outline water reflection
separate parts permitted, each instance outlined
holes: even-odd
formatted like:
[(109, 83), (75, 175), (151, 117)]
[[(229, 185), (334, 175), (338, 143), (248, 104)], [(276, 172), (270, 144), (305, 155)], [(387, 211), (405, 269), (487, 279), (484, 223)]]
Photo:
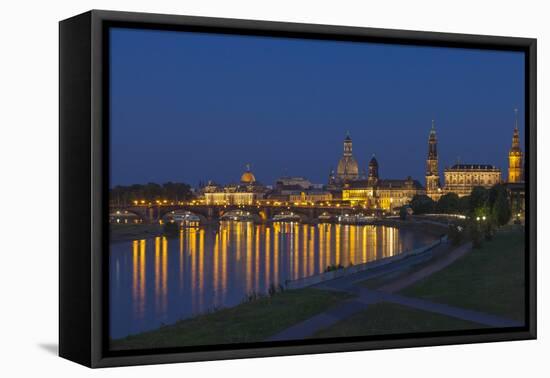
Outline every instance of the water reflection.
[(110, 257), (111, 336), (116, 338), (150, 329), (217, 308), (239, 304), (250, 292), (265, 293), (272, 285), (276, 286), (285, 282), (321, 273), (329, 266), (360, 264), (391, 256), (430, 242), (430, 236), (416, 234), (410, 231), (380, 226), (327, 224), (311, 225), (292, 223), (275, 223), (271, 225), (259, 225), (243, 222), (224, 221), (218, 226), (182, 229), (177, 238), (157, 237), (153, 239), (112, 243)]

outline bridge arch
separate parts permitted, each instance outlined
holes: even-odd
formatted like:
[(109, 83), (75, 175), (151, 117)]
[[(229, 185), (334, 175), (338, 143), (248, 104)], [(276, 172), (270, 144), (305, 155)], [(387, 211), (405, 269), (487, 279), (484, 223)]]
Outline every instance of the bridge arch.
[(126, 209), (115, 209), (110, 209), (109, 216), (109, 223), (142, 223), (145, 217), (143, 213), (137, 211)]

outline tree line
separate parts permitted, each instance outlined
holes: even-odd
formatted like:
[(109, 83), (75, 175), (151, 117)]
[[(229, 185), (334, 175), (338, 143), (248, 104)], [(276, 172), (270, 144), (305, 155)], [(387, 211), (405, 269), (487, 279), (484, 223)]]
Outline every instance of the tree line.
[(475, 218), (484, 216), (498, 225), (503, 225), (509, 222), (512, 215), (508, 192), (502, 184), (497, 184), (488, 189), (480, 186), (474, 187), (470, 195), (462, 197), (460, 197), (455, 193), (449, 193), (442, 195), (438, 201), (434, 201), (429, 197), (425, 195), (415, 195), (410, 202), (410, 206), (415, 214), (427, 214), (431, 213), (446, 214), (460, 214), (468, 217)]
[(136, 201), (154, 202), (158, 200), (166, 200), (170, 202), (174, 202), (188, 200), (194, 197), (191, 186), (185, 183), (169, 182), (162, 184), (153, 183), (141, 184), (134, 184), (128, 186), (118, 185), (110, 189), (110, 202), (117, 205), (128, 205), (132, 204)]
[(498, 184), (488, 189), (481, 187), (474, 187), (470, 195), (459, 198), (455, 193), (448, 193), (442, 196), (437, 202), (425, 195), (416, 195), (411, 201), (410, 206), (415, 214), (427, 214), (431, 213), (446, 214), (460, 214), (466, 216), (466, 220), (453, 222), (449, 226), (449, 238), (453, 244), (459, 244), (467, 238), (472, 241), (474, 248), (480, 248), (483, 239), (490, 241), (495, 233), (495, 229), (508, 223), (512, 216), (512, 211), (508, 192), (503, 185)]

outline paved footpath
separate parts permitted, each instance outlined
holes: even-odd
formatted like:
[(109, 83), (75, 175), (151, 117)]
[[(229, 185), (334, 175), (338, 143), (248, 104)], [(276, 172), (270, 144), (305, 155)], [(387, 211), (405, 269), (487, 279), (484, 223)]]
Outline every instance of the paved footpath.
[(294, 325), (270, 337), (266, 341), (276, 341), (309, 338), (317, 332), (333, 325), (359, 312), (366, 310), (370, 304), (382, 302), (389, 302), (421, 310), (444, 315), (472, 322), (491, 327), (517, 327), (523, 324), (512, 320), (491, 315), (485, 313), (437, 303), (425, 300), (393, 294), (448, 266), (461, 257), (471, 251), (471, 244), (468, 243), (454, 250), (435, 260), (433, 264), (428, 265), (410, 275), (398, 278), (394, 281), (375, 290), (360, 287), (357, 282), (385, 274), (393, 274), (408, 268), (420, 262), (419, 259), (406, 261), (393, 267), (389, 266), (380, 271), (367, 271), (329, 281), (313, 286), (318, 289), (341, 291), (352, 293), (358, 296), (337, 306)]

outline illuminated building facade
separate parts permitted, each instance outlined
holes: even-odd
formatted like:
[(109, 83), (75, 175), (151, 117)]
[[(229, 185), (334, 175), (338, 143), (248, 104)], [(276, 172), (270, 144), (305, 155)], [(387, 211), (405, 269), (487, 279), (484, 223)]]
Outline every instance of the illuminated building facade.
[(306, 202), (314, 203), (331, 201), (333, 197), (331, 193), (327, 191), (311, 190), (305, 191), (300, 191), (289, 194), (289, 202), (299, 202), (301, 203)]
[(512, 144), (508, 157), (509, 164), (508, 169), (508, 182), (505, 184), (508, 191), (512, 213), (512, 219), (523, 222), (525, 218), (525, 187), (523, 154), (520, 145), (517, 108), (515, 110), (515, 125), (513, 133)]
[(374, 155), (369, 163), (369, 170), (367, 180), (357, 180), (345, 184), (342, 193), (342, 200), (348, 201), (353, 205), (362, 205), (369, 209), (374, 209), (388, 211), (393, 211), (400, 207), (409, 203), (416, 194), (425, 194), (425, 190), (419, 182), (409, 177), (406, 179), (379, 179), (379, 165)]
[(501, 170), (492, 165), (486, 164), (456, 164), (444, 170), (444, 187), (441, 186), (439, 171), (437, 143), (437, 138), (434, 121), (433, 121), (428, 140), (428, 153), (426, 163), (426, 194), (436, 202), (442, 195), (448, 193), (455, 193), (460, 197), (469, 195), (474, 187), (479, 186), (489, 188), (496, 184), (501, 183)]
[(257, 182), (255, 177), (248, 165), (246, 171), (241, 175), (240, 184), (230, 184), (222, 187), (214, 183), (210, 182), (203, 188), (204, 197), (206, 205), (252, 205), (257, 201), (264, 198), (266, 191), (267, 191), (265, 187)]
[(426, 162), (426, 194), (435, 201), (436, 201), (441, 197), (442, 193), (439, 172), (438, 163), (437, 140), (436, 132), (435, 127), (435, 123), (432, 119), (432, 126), (429, 137), (428, 142), (428, 154)]
[(445, 180), (445, 185), (444, 192), (451, 192), (455, 193), (460, 197), (469, 195), (474, 187), (479, 186), (489, 188), (497, 184), (501, 183), (501, 170), (492, 165), (482, 164), (456, 164), (449, 168), (446, 168), (444, 172)]
[(513, 133), (512, 146), (509, 152), (508, 161), (509, 159), (508, 176), (508, 183), (518, 183), (524, 181), (523, 176), (523, 154), (520, 145), (518, 124), (517, 113), (517, 109), (515, 109), (516, 115), (514, 132)]

